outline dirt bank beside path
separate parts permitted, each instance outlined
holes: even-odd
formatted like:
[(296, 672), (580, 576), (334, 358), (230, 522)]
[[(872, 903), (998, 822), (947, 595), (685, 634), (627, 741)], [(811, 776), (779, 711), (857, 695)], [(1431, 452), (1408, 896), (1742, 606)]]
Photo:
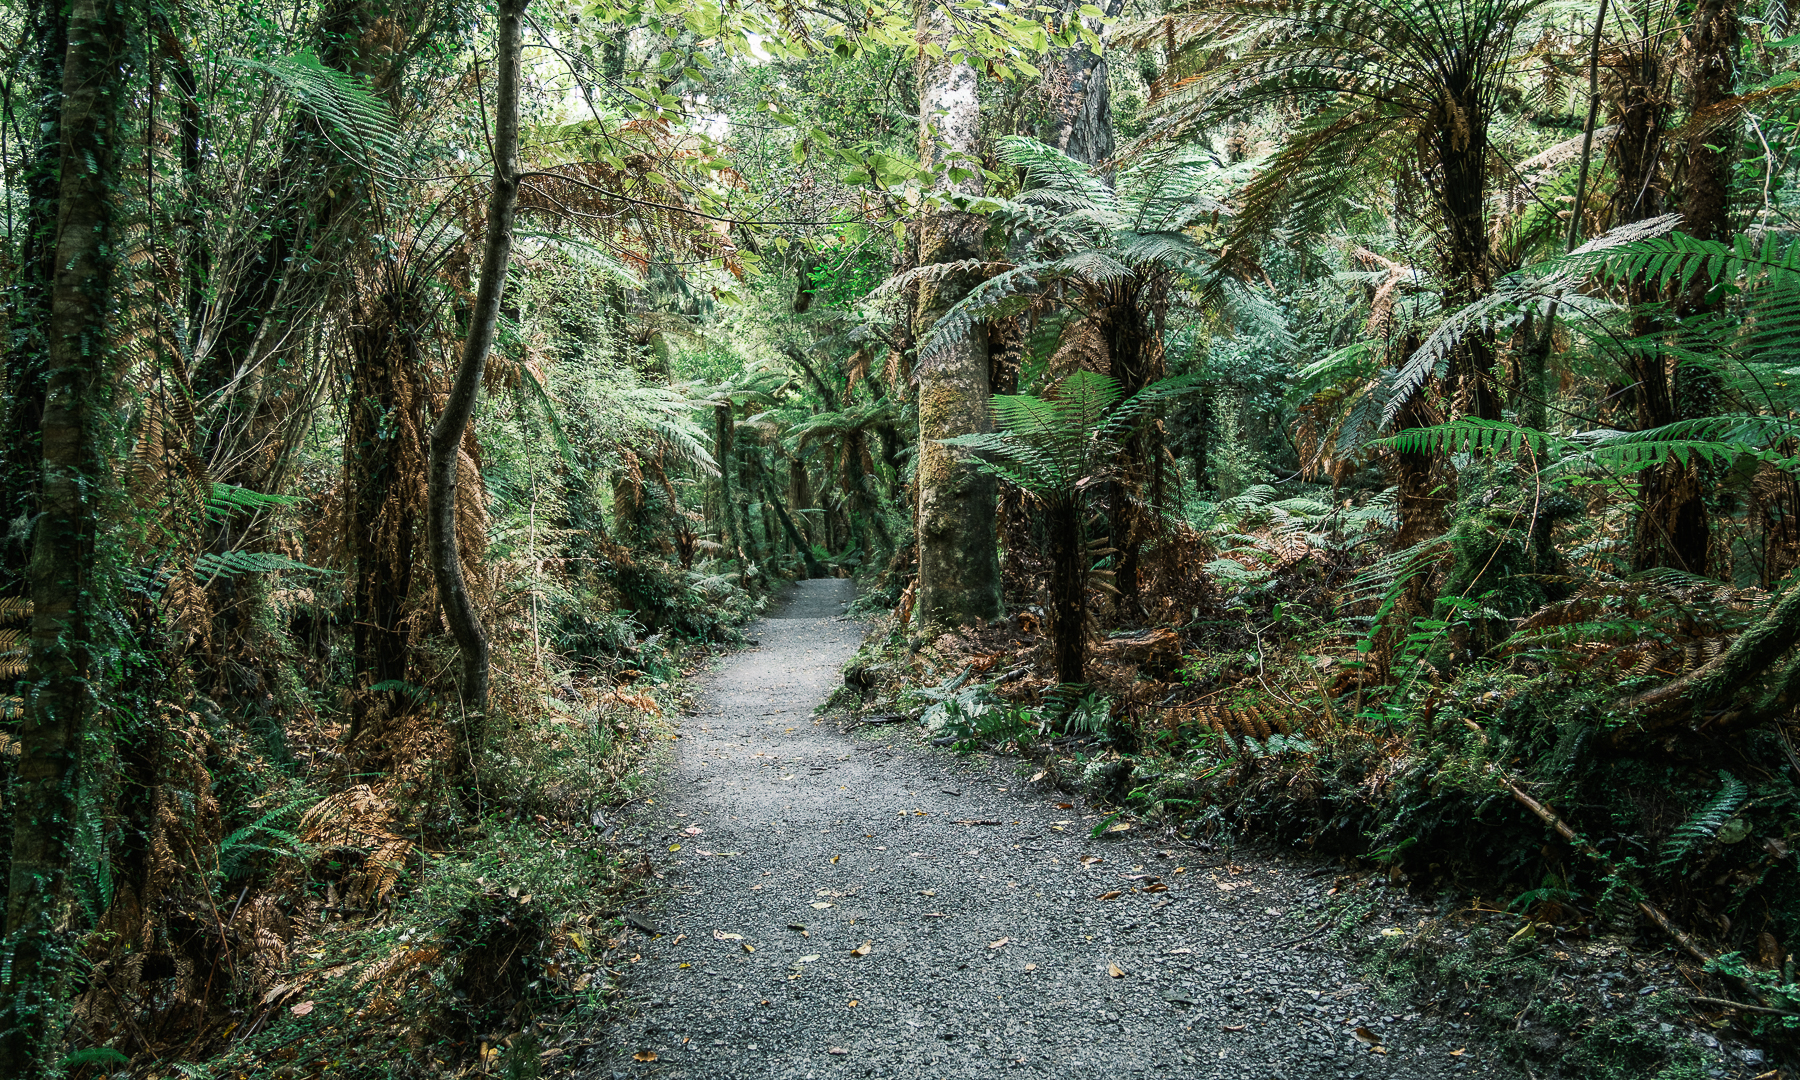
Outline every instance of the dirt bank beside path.
[(637, 823), (668, 862), (661, 869), (669, 898), (643, 915), (664, 933), (642, 941), (628, 984), (633, 1013), (604, 1035), (609, 1050), (581, 1071), (592, 1077), (1103, 1077), (1132, 1076), (1310, 1080), (1515, 1076), (1450, 1026), (1383, 1007), (1334, 951), (1301, 937), (1329, 885), (1313, 864), (1239, 852), (1230, 860), (1126, 833), (1096, 841), (1064, 797), (1022, 783), (988, 764), (914, 746), (909, 733), (870, 727), (858, 738), (811, 717), (860, 641), (861, 627), (840, 615), (851, 596), (848, 580), (804, 581), (781, 612), (754, 628), (760, 646), (727, 659), (704, 684), (697, 714), (684, 719), (670, 775)]

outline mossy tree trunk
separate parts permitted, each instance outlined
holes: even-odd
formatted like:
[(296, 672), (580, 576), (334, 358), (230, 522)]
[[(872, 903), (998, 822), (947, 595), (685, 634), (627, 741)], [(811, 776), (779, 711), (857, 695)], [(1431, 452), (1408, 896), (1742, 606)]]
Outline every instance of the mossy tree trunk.
[(116, 149), (124, 139), (119, 106), (127, 99), (131, 33), (127, 6), (117, 0), (73, 0), (68, 7), (67, 44), (62, 76), (55, 242), (47, 329), (45, 394), (41, 425), (42, 472), (29, 577), (34, 608), (20, 754), (15, 763), (13, 832), (0, 960), (0, 1077), (42, 1076), (58, 1046), (66, 980), (75, 957), (67, 888), (83, 779), (82, 753), (100, 692), (91, 652), (95, 636), (104, 632), (106, 594), (96, 550), (108, 466), (106, 446), (116, 378), (108, 317), (115, 303)]
[[(996, 481), (968, 467), (938, 440), (990, 429), (986, 327), (976, 325), (964, 340), (919, 365), (920, 438), (917, 476), (920, 624), (963, 625), (999, 617), (1002, 607), (996, 528)], [(939, 191), (977, 195), (982, 187), (978, 163), (978, 111), (976, 73), (966, 58), (943, 58), (922, 62), (919, 69), (921, 160), (968, 173), (957, 180), (947, 170)], [(919, 225), (921, 265), (977, 258), (984, 253), (985, 220), (944, 207), (923, 215)], [(980, 282), (972, 270), (921, 284), (914, 313), (915, 333), (920, 334)], [(921, 9), (920, 32), (942, 38), (942, 26)]]
[[(5, 351), (1, 414), (10, 437), (0, 443), (0, 526), (10, 533), (11, 522), (31, 519), (36, 513), (42, 455), (41, 434), (48, 363), (47, 337), (55, 262), (57, 196), (62, 145), (60, 130), (61, 99), (68, 38), (68, 7), (60, 0), (34, 0), (28, 7), (27, 57), (32, 74), (30, 107), (21, 111), (36, 118), (42, 135), (23, 169), (22, 184), (26, 198), (18, 276), (9, 320), (9, 346)], [(27, 578), (32, 549), (28, 537), (9, 537), (0, 548), (0, 588), (10, 589)]]

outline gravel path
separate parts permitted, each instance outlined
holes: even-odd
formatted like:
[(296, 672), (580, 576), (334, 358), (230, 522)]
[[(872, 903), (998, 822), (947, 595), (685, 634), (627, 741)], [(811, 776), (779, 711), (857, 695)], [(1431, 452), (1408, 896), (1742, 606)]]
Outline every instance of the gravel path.
[[(1331, 879), (1297, 859), (1165, 849), (1129, 832), (1093, 841), (1080, 809), (983, 761), (917, 747), (910, 732), (869, 726), (856, 738), (812, 717), (860, 640), (861, 627), (839, 614), (851, 596), (848, 580), (804, 581), (783, 611), (755, 628), (760, 646), (727, 659), (706, 684), (697, 713), (683, 722), (670, 777), (636, 824), (665, 855), (666, 902), (642, 914), (663, 932), (654, 939), (632, 932), (638, 959), (626, 984), (635, 1007), (610, 1032), (593, 1077), (1041, 1077), (1414, 1078), (1516, 1075), (1484, 1053), (1442, 1022), (1388, 1012), (1334, 950), (1293, 940), (1305, 933)], [(1358, 1042), (1357, 1028), (1380, 1040), (1384, 1053)]]

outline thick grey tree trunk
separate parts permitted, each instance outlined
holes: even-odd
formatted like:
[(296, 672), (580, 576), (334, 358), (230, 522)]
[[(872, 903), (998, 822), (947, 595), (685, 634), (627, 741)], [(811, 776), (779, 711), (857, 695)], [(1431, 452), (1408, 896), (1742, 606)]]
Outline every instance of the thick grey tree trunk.
[[(1051, 56), (1057, 92), (1052, 115), (1040, 128), (1036, 137), (1078, 161), (1097, 166), (1110, 161), (1115, 149), (1108, 82), (1108, 66), (1103, 54), (1082, 43), (1074, 48), (1058, 50)], [(1123, 6), (1123, 0), (1112, 0), (1104, 6), (1109, 20), (1117, 16)], [(1086, 20), (1101, 36), (1103, 49), (1108, 25), (1092, 18)], [(1079, 18), (1080, 2), (1065, 5), (1064, 18)]]
[(468, 334), (450, 394), (431, 436), (428, 481), (429, 544), (434, 579), (445, 616), (460, 653), (462, 671), (463, 751), (471, 768), (483, 741), (490, 675), (489, 642), (463, 576), (457, 542), (457, 511), (458, 453), (480, 388), (484, 367), (494, 339), (509, 265), (518, 186), (519, 104), (523, 14), (529, 0), (499, 0), (493, 182), (487, 210), (485, 247)]
[(96, 565), (96, 541), (105, 489), (105, 443), (114, 394), (108, 316), (113, 304), (115, 230), (120, 103), (128, 97), (126, 6), (106, 0), (73, 0), (68, 9), (68, 42), (62, 82), (60, 165), (46, 351), (46, 387), (41, 424), (41, 486), (28, 575), (34, 607), (20, 756), (15, 765), (13, 837), (0, 961), (0, 1077), (38, 1076), (55, 1053), (64, 1012), (62, 987), (75, 956), (67, 908), (67, 886), (80, 803), (82, 748), (97, 697), (89, 646), (104, 626), (105, 587)]
[[(1002, 607), (996, 527), (996, 481), (967, 466), (938, 440), (990, 429), (987, 337), (985, 327), (977, 325), (965, 339), (921, 364), (919, 372), (920, 455), (917, 473), (919, 574), (918, 589), (921, 625), (962, 625), (999, 617)], [(919, 65), (921, 160), (929, 165), (968, 154), (961, 164), (971, 175), (959, 181), (945, 176), (939, 191), (978, 195), (983, 187), (976, 154), (979, 117), (976, 74), (966, 58), (926, 59)], [(946, 208), (921, 216), (919, 262), (923, 265), (982, 257), (985, 219)], [(981, 281), (978, 272), (969, 271), (921, 284), (913, 316), (919, 336)], [(942, 25), (921, 7), (920, 31), (943, 39)]]

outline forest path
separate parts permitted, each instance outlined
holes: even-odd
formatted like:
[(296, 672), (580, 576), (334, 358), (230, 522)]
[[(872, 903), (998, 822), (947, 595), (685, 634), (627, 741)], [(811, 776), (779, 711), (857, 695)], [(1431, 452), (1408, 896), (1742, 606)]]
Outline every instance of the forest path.
[[(803, 581), (783, 610), (753, 628), (760, 646), (727, 658), (705, 683), (697, 713), (684, 720), (670, 776), (636, 824), (665, 856), (666, 904), (644, 913), (662, 936), (631, 935), (641, 957), (625, 984), (633, 1009), (600, 1037), (605, 1050), (581, 1072), (591, 1077), (1043, 1077), (1416, 1078), (1514, 1075), (1488, 1056), (1445, 1025), (1381, 1007), (1334, 949), (1292, 941), (1320, 920), (1309, 911), (1331, 884), (1314, 863), (1237, 852), (1230, 863), (1201, 851), (1164, 849), (1133, 832), (1093, 841), (1079, 811), (983, 762), (915, 746), (911, 733), (870, 727), (876, 738), (854, 737), (812, 717), (861, 639), (862, 627), (839, 615), (853, 595), (848, 580)], [(1358, 1026), (1380, 1038), (1386, 1052), (1373, 1054), (1355, 1038)], [(1148, 874), (1169, 884), (1166, 892), (1132, 892)]]

